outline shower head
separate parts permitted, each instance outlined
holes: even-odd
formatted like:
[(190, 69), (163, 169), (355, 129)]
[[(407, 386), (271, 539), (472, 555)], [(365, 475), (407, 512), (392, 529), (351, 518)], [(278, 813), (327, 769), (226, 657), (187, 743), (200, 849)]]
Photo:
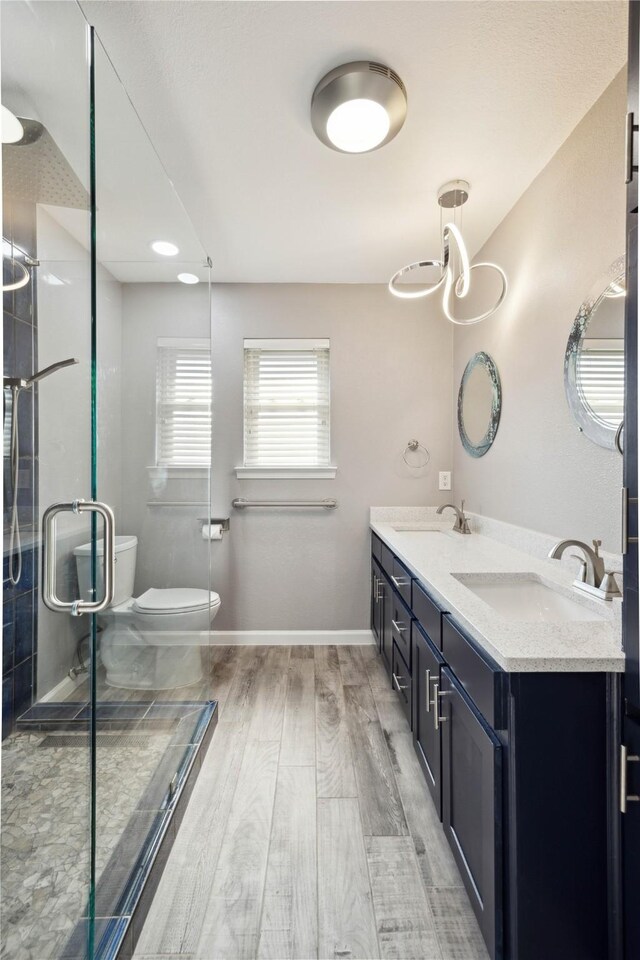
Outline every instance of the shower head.
[(78, 364), (80, 361), (75, 358), (68, 358), (68, 359), (54, 363), (43, 369), (38, 371), (28, 378), (21, 378), (3, 377), (3, 386), (17, 390), (28, 389), (36, 383), (51, 375), (59, 370), (72, 365)]
[(52, 364), (40, 371), (38, 371), (26, 380), (26, 386), (28, 387), (35, 383), (68, 366), (74, 365), (79, 363), (79, 360), (74, 357)]
[(19, 121), (23, 128), (23, 136), (18, 142), (2, 145), (3, 191), (6, 199), (84, 210), (89, 208), (88, 193), (68, 161), (49, 132), (40, 121), (19, 116)]

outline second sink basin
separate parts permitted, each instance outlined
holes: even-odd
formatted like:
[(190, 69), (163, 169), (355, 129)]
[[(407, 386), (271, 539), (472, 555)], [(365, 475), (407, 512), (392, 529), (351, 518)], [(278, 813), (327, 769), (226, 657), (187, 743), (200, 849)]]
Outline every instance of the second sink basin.
[(567, 597), (548, 586), (533, 574), (529, 577), (509, 579), (476, 578), (471, 575), (460, 575), (456, 577), (462, 584), (506, 619), (531, 622), (601, 621), (607, 619), (598, 612)]

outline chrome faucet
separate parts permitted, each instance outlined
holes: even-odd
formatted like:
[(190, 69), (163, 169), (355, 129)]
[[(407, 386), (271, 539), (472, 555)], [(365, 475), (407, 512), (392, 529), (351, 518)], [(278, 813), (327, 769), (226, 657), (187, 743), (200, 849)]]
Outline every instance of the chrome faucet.
[(602, 540), (592, 540), (593, 548), (582, 542), (571, 538), (558, 542), (547, 555), (552, 559), (560, 559), (566, 550), (571, 547), (575, 547), (581, 551), (582, 555), (572, 554), (574, 558), (579, 560), (581, 564), (580, 574), (574, 581), (574, 587), (604, 600), (610, 600), (614, 597), (621, 596), (614, 574), (620, 571), (606, 571), (603, 559), (600, 555), (599, 550)]
[(460, 508), (453, 504), (444, 504), (437, 508), (437, 514), (442, 514), (445, 509), (450, 508), (454, 510), (456, 514), (456, 520), (453, 527), (453, 531), (463, 534), (471, 534), (467, 518), (464, 512), (464, 500), (462, 500)]

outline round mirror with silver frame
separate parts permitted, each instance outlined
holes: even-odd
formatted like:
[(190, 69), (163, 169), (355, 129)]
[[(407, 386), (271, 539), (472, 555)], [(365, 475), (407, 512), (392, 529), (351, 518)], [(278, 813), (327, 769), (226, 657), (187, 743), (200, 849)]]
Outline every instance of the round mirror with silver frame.
[(457, 414), (460, 439), (466, 452), (474, 458), (479, 458), (485, 455), (495, 440), (500, 420), (502, 401), (501, 382), (495, 362), (489, 354), (483, 351), (475, 354), (466, 365), (461, 381), (458, 396)]
[(594, 443), (612, 450), (618, 449), (616, 442), (622, 421), (624, 408), (624, 341), (625, 259), (624, 255), (615, 260), (594, 286), (589, 296), (583, 301), (575, 318), (567, 344), (564, 363), (564, 383), (569, 408), (581, 431)]

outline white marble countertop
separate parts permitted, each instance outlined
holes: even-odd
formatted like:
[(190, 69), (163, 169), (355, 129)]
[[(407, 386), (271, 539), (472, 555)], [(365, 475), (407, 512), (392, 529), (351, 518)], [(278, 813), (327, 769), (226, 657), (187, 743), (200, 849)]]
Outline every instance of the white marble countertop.
[[(371, 528), (425, 587), (434, 600), (505, 670), (511, 672), (623, 672), (624, 658), (621, 646), (621, 600), (601, 601), (581, 594), (572, 587), (573, 573), (570, 567), (555, 560), (537, 557), (478, 532), (467, 536), (452, 532), (453, 514), (448, 511), (445, 519), (435, 516), (435, 508), (371, 508)], [(492, 574), (491, 580), (514, 579), (514, 575), (531, 575), (587, 609), (600, 614), (603, 620), (547, 622), (507, 619), (496, 611), (453, 575), (469, 575), (469, 583), (480, 574)], [(414, 528), (421, 523), (433, 529), (418, 532), (399, 529), (403, 526)]]

